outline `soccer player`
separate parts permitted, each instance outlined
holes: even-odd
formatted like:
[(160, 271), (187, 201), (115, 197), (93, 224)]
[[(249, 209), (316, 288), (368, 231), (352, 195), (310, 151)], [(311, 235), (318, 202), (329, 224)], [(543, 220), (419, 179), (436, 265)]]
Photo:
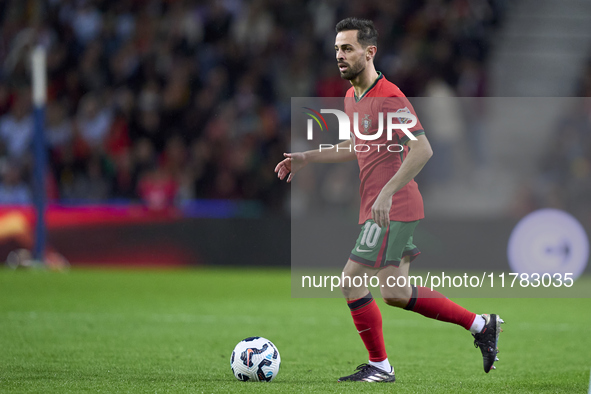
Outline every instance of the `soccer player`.
[[(353, 133), (351, 138), (329, 149), (284, 154), (285, 158), (275, 168), (278, 178), (290, 182), (295, 174), (309, 163), (334, 163), (357, 160), (360, 168), (360, 187), (361, 201), (359, 223), (363, 227), (343, 271), (344, 277), (377, 276), (382, 284), (390, 277), (404, 279), (395, 283), (407, 283), (406, 287), (381, 286), (381, 294), (386, 304), (415, 312), (430, 318), (460, 325), (473, 334), (475, 346), (481, 349), (486, 374), (495, 366), (498, 338), (502, 321), (497, 314), (477, 315), (456, 304), (438, 292), (425, 287), (411, 286), (408, 281), (410, 263), (420, 252), (413, 243), (413, 231), (424, 215), (422, 198), (414, 179), (432, 155), (431, 148), (419, 121), (407, 131), (413, 138), (398, 128), (389, 142), (385, 132), (376, 140), (369, 142)], [(373, 65), (376, 54), (378, 33), (371, 21), (348, 17), (336, 25), (335, 53), (341, 77), (350, 81), (352, 86), (345, 96), (345, 111), (353, 123), (353, 113), (357, 112), (360, 132), (371, 136), (377, 132), (379, 112), (400, 112), (399, 123), (406, 123), (408, 119), (403, 117), (404, 113), (416, 115), (410, 103), (396, 85), (388, 81)], [(354, 324), (369, 354), (369, 363), (360, 365), (352, 375), (342, 377), (337, 381), (395, 382), (394, 370), (387, 357), (383, 337), (381, 312), (367, 287), (356, 287), (344, 279), (341, 289), (350, 309)], [(398, 144), (403, 152), (391, 152), (383, 147), (391, 143)], [(357, 143), (370, 146), (370, 150), (352, 149)], [(378, 101), (384, 104), (376, 106)]]

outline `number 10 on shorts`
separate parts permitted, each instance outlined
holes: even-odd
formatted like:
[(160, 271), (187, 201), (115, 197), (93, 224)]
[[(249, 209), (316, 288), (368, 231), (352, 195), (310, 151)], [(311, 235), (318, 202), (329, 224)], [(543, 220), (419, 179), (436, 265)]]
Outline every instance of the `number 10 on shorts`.
[[(381, 229), (378, 224), (370, 221), (367, 221), (364, 226), (363, 234), (360, 242), (360, 246), (365, 246), (372, 249), (376, 246), (379, 240), (381, 233)], [(359, 246), (357, 252), (363, 252), (363, 250), (359, 250)], [(369, 252), (372, 250), (367, 250), (365, 251)]]

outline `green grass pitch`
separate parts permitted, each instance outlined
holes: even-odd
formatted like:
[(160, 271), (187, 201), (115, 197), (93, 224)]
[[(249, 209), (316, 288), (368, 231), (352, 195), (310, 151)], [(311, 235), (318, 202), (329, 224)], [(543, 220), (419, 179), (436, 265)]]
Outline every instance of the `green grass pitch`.
[[(397, 382), (393, 384), (336, 383), (338, 377), (351, 373), (367, 356), (344, 301), (337, 299), (291, 299), (289, 270), (237, 269), (202, 269), (167, 271), (140, 271), (75, 269), (67, 273), (0, 270), (0, 392), (88, 392), (299, 393), (373, 393), (392, 392), (415, 393), (587, 393), (591, 363), (591, 299), (459, 299), (462, 305), (478, 313), (497, 312), (506, 320), (499, 344), (500, 350), (497, 370), (487, 374), (483, 373), (480, 351), (473, 346), (470, 334), (457, 326), (427, 319), (414, 313), (388, 307), (380, 301), (388, 354), (396, 369)], [(253, 335), (266, 337), (274, 342), (281, 353), (282, 364), (278, 377), (271, 383), (239, 382), (232, 375), (229, 364), (232, 349), (239, 340)]]

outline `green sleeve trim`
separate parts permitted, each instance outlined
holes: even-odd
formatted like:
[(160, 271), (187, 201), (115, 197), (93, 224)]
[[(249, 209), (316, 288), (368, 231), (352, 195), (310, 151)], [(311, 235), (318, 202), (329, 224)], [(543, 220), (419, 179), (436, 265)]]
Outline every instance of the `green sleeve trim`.
[[(417, 136), (424, 135), (425, 133), (423, 129), (420, 129), (413, 132), (412, 133), (415, 137)], [(401, 141), (402, 144), (405, 144), (411, 139), (405, 134)]]

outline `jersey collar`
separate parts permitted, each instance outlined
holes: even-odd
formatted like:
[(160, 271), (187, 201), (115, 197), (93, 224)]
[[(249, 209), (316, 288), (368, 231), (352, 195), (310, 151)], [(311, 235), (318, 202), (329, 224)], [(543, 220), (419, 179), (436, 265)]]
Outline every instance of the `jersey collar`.
[(378, 76), (369, 88), (358, 98), (356, 94), (354, 92), (355, 101), (358, 102), (363, 98), (364, 98), (369, 91), (373, 89), (378, 82), (383, 76), (383, 74), (379, 71), (377, 71), (378, 75)]

